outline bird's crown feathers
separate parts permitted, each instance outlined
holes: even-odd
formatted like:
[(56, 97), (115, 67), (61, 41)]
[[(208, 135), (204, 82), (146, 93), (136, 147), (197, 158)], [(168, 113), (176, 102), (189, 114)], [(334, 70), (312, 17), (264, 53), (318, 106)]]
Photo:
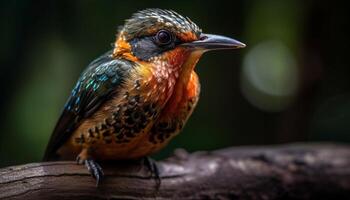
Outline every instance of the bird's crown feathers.
[[(137, 37), (148, 36), (154, 34), (158, 31), (162, 29), (166, 29), (172, 32), (186, 40), (186, 37), (194, 37), (198, 38), (202, 31), (198, 26), (187, 17), (184, 17), (174, 11), (154, 8), (148, 9), (139, 11), (133, 14), (131, 18), (126, 20), (125, 24), (120, 30), (124, 35), (126, 40), (130, 40)], [(193, 38), (188, 38), (188, 40), (193, 40)]]

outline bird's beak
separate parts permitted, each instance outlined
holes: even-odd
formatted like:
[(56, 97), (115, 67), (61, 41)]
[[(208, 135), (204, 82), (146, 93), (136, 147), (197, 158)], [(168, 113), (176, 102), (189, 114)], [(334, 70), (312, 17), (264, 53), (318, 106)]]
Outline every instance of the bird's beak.
[(202, 33), (199, 40), (198, 40), (191, 42), (182, 44), (182, 46), (188, 47), (206, 51), (211, 50), (230, 49), (244, 48), (246, 45), (243, 43), (231, 38), (223, 36), (210, 34), (204, 34)]

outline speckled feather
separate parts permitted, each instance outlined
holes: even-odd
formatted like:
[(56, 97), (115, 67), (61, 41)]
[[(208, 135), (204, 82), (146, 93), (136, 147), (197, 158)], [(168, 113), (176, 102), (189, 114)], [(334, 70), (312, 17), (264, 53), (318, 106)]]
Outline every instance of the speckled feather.
[(87, 118), (96, 111), (98, 107), (112, 95), (112, 91), (119, 87), (123, 82), (129, 71), (134, 66), (130, 61), (121, 59), (114, 59), (111, 57), (112, 51), (109, 51), (89, 64), (86, 70), (82, 73), (67, 102), (54, 130), (48, 145), (44, 158), (46, 161), (50, 157), (54, 158), (55, 151), (70, 137), (72, 132), (80, 123), (83, 118)]

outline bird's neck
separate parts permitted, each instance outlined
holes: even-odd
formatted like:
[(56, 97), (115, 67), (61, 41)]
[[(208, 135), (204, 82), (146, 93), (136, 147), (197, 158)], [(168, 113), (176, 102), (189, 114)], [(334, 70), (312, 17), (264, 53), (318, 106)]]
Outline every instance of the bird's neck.
[(169, 114), (175, 112), (177, 112), (178, 108), (182, 106), (180, 102), (184, 99), (186, 99), (190, 96), (194, 96), (193, 95), (188, 93), (193, 93), (193, 91), (197, 89), (193, 88), (188, 88), (190, 84), (189, 84), (192, 78), (193, 80), (193, 72), (196, 65), (198, 61), (203, 53), (203, 51), (192, 51), (192, 53), (191, 51), (184, 62), (183, 62), (179, 76), (173, 88), (173, 91), (167, 103), (166, 108), (166, 109)]
[(165, 57), (169, 58), (165, 60), (159, 59), (155, 59), (155, 62), (153, 62), (153, 66), (154, 70), (153, 74), (157, 81), (158, 82), (157, 87), (166, 89), (159, 93), (160, 97), (163, 101), (164, 108), (169, 114), (177, 111), (183, 99), (187, 99), (187, 97), (193, 95), (188, 93), (194, 90), (188, 88), (189, 83), (192, 77), (194, 69), (199, 59), (203, 53), (202, 51), (189, 51), (185, 49), (178, 49), (172, 51)]
[(178, 48), (180, 49), (175, 49), (166, 53), (160, 57), (155, 57), (149, 62), (140, 61), (138, 62), (141, 67), (139, 69), (142, 76), (150, 78), (143, 84), (146, 86), (148, 81), (152, 85), (151, 92), (156, 92), (158, 97), (156, 97), (163, 106), (166, 104), (171, 107), (177, 103), (182, 98), (187, 95), (185, 91), (189, 81), (190, 81), (193, 70), (203, 52), (194, 52)]
[(178, 79), (177, 84), (183, 85), (187, 85), (188, 82), (191, 76), (191, 74), (195, 67), (198, 61), (202, 55), (203, 53), (204, 52), (199, 50), (197, 51), (191, 51), (187, 56), (181, 67), (181, 72)]
[(152, 59), (152, 63), (154, 70), (154, 75), (159, 82), (163, 82), (169, 84), (173, 88), (180, 87), (187, 84), (190, 78), (191, 74), (195, 67), (199, 59), (203, 53), (202, 51), (191, 51), (187, 49), (183, 48), (179, 48), (168, 52), (160, 58), (155, 57), (153, 61)]

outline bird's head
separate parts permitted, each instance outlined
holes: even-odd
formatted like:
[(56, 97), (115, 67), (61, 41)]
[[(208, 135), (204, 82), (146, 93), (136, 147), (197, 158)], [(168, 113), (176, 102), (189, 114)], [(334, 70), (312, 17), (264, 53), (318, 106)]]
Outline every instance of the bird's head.
[(114, 56), (122, 56), (134, 61), (147, 62), (151, 63), (157, 61), (167, 62), (173, 65), (181, 65), (194, 54), (193, 59), (196, 63), (202, 53), (209, 50), (242, 48), (246, 45), (236, 40), (222, 36), (202, 33), (202, 30), (193, 22), (188, 18), (182, 16), (175, 12), (170, 10), (154, 9), (147, 9), (135, 13), (130, 19), (126, 20), (124, 26), (120, 29), (115, 43)]

